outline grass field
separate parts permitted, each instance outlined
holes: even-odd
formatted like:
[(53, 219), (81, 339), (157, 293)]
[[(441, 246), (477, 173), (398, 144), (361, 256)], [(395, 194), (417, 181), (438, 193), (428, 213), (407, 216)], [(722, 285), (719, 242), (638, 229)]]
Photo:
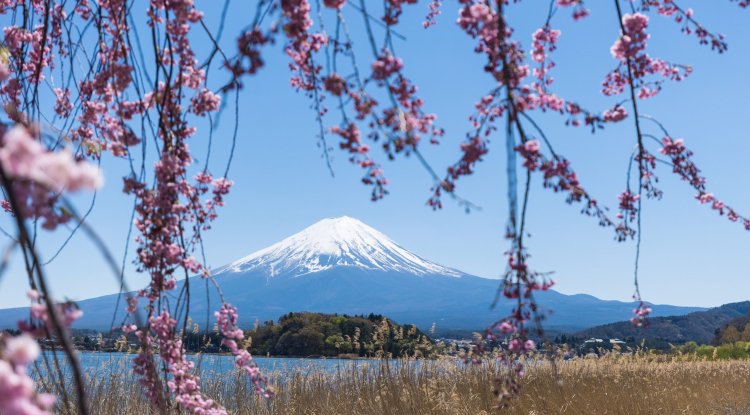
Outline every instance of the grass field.
[[(370, 415), (375, 414), (485, 414), (498, 413), (521, 414), (750, 414), (750, 360), (731, 360), (713, 361), (682, 356), (636, 355), (611, 355), (598, 358), (583, 358), (557, 362), (557, 377), (548, 363), (529, 365), (521, 393), (507, 410), (493, 410), (494, 402), (491, 385), (498, 373), (493, 365), (471, 366), (452, 360), (422, 360), (418, 369), (412, 364), (401, 365), (373, 363), (336, 373), (328, 373), (318, 370), (298, 371), (288, 375), (285, 382), (278, 382), (278, 374), (271, 375), (277, 380), (277, 396), (270, 400), (254, 397), (242, 375), (231, 373), (204, 381), (203, 391), (226, 406), (232, 413), (265, 415), (314, 414)], [(132, 414), (144, 415), (156, 413), (141, 395), (132, 378), (122, 374), (98, 376), (89, 385), (92, 413), (101, 415)]]

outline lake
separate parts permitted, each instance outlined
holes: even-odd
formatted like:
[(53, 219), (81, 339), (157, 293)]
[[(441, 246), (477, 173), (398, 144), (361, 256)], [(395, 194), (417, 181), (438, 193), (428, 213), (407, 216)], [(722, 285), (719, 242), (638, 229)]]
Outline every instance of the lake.
[[(359, 367), (377, 368), (386, 361), (382, 359), (353, 359), (319, 358), (260, 357), (254, 357), (255, 362), (264, 374), (278, 374), (281, 378), (286, 373), (320, 371), (331, 373), (347, 371)], [(94, 376), (104, 376), (114, 373), (130, 372), (132, 365), (132, 360), (136, 355), (127, 353), (79, 352), (78, 356), (81, 367), (85, 373)], [(204, 355), (190, 354), (186, 357), (200, 368), (202, 378), (207, 378), (233, 371), (236, 367), (233, 356), (229, 355), (203, 354)], [(418, 361), (397, 359), (392, 359), (387, 362), (395, 368), (405, 364), (412, 365), (419, 365)], [(44, 359), (39, 359), (40, 373), (46, 373)], [(45, 351), (43, 357), (47, 357), (52, 362), (53, 352)], [(57, 355), (59, 359), (64, 359), (64, 354), (58, 350)]]

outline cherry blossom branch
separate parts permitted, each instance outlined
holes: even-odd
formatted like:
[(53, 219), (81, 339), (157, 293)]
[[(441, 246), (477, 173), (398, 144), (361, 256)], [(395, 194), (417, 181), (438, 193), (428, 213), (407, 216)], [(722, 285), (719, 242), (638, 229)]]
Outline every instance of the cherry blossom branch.
[(7, 167), (3, 166), (0, 170), (0, 182), (8, 199), (7, 199), (13, 212), (18, 212), (14, 215), (18, 233), (18, 240), (25, 253), (30, 256), (32, 263), (29, 278), (36, 281), (39, 286), (49, 320), (70, 363), (77, 396), (77, 406), (81, 415), (89, 414), (81, 369), (74, 349), (71, 343), (67, 332), (59, 316), (52, 300), (47, 286), (46, 279), (41, 267), (41, 263), (35, 249), (31, 244), (28, 231), (21, 215), (22, 211), (11, 186), (11, 182), (4, 171)]
[[(639, 326), (644, 325), (650, 309), (644, 302), (641, 295), (638, 276), (641, 244), (642, 237), (641, 230), (642, 201), (643, 181), (649, 173), (646, 166), (645, 152), (635, 89), (632, 60), (633, 52), (624, 53), (627, 70), (627, 79), (630, 95), (630, 100), (634, 116), (633, 118), (636, 132), (638, 151), (636, 159), (639, 168), (636, 216), (636, 250), (634, 266), (634, 287), (635, 291), (633, 297), (639, 303), (635, 312), (636, 316), (633, 319), (633, 323)], [(633, 33), (631, 29), (626, 29), (625, 24), (636, 19), (640, 15), (635, 15), (627, 20), (623, 16), (620, 5), (619, 0), (614, 0), (619, 24), (623, 35)], [(627, 195), (622, 197), (629, 197), (629, 190)]]

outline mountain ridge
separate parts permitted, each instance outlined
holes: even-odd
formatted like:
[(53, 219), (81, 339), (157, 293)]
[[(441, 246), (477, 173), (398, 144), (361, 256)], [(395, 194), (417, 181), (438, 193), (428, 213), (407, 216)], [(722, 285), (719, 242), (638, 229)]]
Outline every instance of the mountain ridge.
[(736, 319), (747, 316), (750, 311), (750, 301), (730, 303), (706, 310), (675, 316), (649, 317), (647, 329), (636, 328), (630, 321), (621, 321), (593, 327), (574, 333), (579, 337), (616, 338), (633, 338), (637, 341), (643, 340), (677, 343), (692, 341), (703, 344), (711, 343), (716, 335), (717, 330)]
[[(435, 322), (439, 330), (461, 330), (478, 331), (510, 313), (513, 303), (501, 297), (495, 309), (490, 308), (498, 289), (499, 281), (473, 276), (425, 259), (405, 249), (386, 236), (354, 218), (343, 217), (325, 219), (277, 243), (217, 269), (213, 276), (222, 289), (226, 300), (240, 309), (240, 326), (249, 327), (256, 321), (276, 320), (288, 312), (311, 312), (349, 314), (379, 314), (387, 316), (402, 324), (414, 324), (425, 330)], [(549, 313), (545, 324), (547, 329), (574, 330), (630, 318), (636, 303), (601, 300), (587, 294), (568, 296), (552, 290), (537, 294), (538, 303)], [(108, 330), (113, 318), (117, 326), (124, 317), (122, 302), (119, 310), (115, 310), (119, 295), (112, 294), (78, 302), (85, 315), (76, 323), (76, 327)], [(211, 326), (213, 311), (221, 301), (218, 294), (199, 277), (191, 277), (189, 287), (192, 321)], [(28, 308), (0, 309), (0, 327), (12, 326), (20, 319), (28, 317)], [(654, 304), (652, 315), (676, 315), (704, 309)], [(186, 281), (181, 279), (173, 292), (180, 292)]]

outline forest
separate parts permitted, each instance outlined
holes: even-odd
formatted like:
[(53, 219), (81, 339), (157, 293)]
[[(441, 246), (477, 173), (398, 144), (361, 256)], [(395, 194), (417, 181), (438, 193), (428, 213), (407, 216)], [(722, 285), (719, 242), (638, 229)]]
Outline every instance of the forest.
[(428, 336), (413, 325), (400, 325), (380, 315), (354, 316), (301, 312), (303, 313), (289, 313), (281, 317), (276, 325), (271, 320), (266, 322), (247, 333), (252, 340), (250, 348), (252, 354), (260, 356), (266, 355), (283, 356), (335, 356), (358, 357), (429, 357), (436, 353), (435, 346)]

